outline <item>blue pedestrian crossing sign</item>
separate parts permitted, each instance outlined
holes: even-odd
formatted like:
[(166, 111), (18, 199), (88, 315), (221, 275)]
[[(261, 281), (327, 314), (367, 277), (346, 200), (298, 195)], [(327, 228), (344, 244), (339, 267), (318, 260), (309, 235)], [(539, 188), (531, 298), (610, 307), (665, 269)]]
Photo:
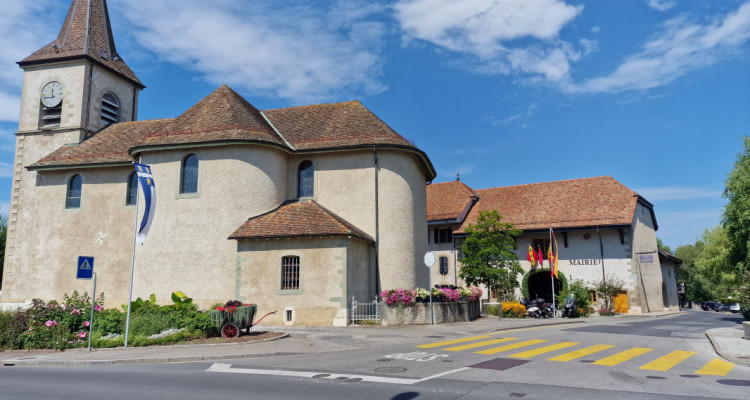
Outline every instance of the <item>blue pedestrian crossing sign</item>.
[(79, 256), (78, 260), (77, 269), (77, 274), (76, 279), (92, 279), (93, 275), (94, 257), (89, 257)]

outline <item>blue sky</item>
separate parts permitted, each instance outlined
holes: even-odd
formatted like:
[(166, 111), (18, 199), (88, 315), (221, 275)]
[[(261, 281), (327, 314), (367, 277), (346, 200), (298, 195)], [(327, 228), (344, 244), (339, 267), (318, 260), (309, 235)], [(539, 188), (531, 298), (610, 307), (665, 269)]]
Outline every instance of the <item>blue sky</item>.
[[(724, 182), (750, 126), (750, 0), (617, 0), (599, 1), (543, 0), (256, 1), (224, 0), (108, 0), (118, 51), (147, 87), (140, 96), (139, 119), (175, 117), (225, 82), (260, 109), (358, 99), (402, 135), (412, 140), (429, 155), (439, 174), (436, 182), (454, 180), (457, 172), (473, 189), (610, 175), (654, 203), (660, 228), (657, 234), (671, 248), (694, 242), (705, 229), (720, 223)], [(0, 117), (0, 208), (7, 212), (22, 73), (15, 63), (55, 39), (71, 0), (0, 0)]]

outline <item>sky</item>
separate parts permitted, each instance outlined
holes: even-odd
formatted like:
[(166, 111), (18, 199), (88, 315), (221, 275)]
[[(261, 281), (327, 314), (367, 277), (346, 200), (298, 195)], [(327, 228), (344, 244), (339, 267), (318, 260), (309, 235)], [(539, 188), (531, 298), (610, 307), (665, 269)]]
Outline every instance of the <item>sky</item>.
[[(654, 204), (659, 229), (656, 235), (672, 248), (696, 242), (705, 230), (721, 223), (724, 182), (750, 129), (750, 0), (618, 0), (596, 1), (552, 0), (330, 0), (326, 1), (220, 0), (108, 0), (117, 51), (147, 87), (140, 93), (139, 120), (176, 117), (225, 82), (259, 109), (359, 100), (394, 129), (426, 152), (439, 174), (434, 183), (459, 179), (474, 189), (610, 175)], [(71, 0), (0, 1), (0, 149), (0, 209), (7, 214), (10, 194), (13, 156), (23, 73), (16, 63), (56, 38)]]

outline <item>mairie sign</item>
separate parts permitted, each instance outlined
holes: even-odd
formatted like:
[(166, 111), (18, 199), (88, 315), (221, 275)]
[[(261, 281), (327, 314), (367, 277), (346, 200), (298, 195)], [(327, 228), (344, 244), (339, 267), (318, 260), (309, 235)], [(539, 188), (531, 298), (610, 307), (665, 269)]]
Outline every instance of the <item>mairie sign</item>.
[(78, 260), (77, 269), (77, 274), (76, 279), (92, 279), (93, 275), (94, 257), (89, 257), (79, 256)]

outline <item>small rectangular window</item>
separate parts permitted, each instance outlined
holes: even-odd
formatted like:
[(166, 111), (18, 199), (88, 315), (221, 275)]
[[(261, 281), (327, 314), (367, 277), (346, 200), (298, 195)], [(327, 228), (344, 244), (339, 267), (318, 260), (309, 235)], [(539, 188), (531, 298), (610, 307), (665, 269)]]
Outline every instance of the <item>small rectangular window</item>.
[(438, 244), (439, 243), (452, 243), (453, 238), (452, 235), (452, 229), (448, 228), (444, 229), (439, 229), (435, 228), (434, 231), (434, 243)]
[(448, 273), (448, 258), (444, 256), (443, 256), (439, 258), (440, 262), (440, 265), (439, 270), (441, 275), (447, 275)]
[(281, 290), (299, 290), (299, 256), (282, 256), (281, 281)]

